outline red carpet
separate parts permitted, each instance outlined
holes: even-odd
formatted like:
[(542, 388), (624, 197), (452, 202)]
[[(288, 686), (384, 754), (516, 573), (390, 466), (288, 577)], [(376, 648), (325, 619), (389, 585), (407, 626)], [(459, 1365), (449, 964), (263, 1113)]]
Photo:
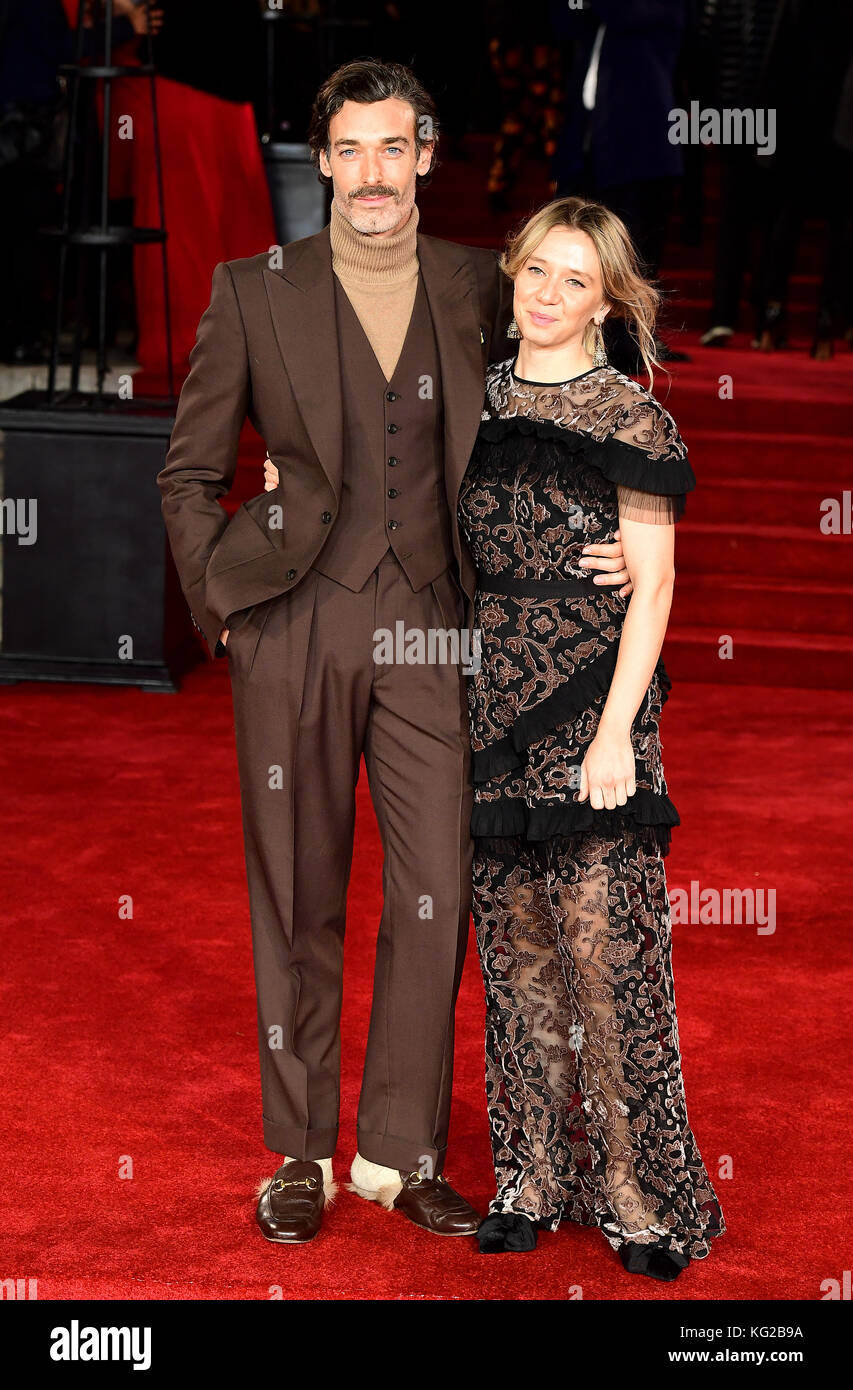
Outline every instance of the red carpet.
[[(439, 1240), (343, 1191), (317, 1240), (302, 1248), (270, 1247), (254, 1227), (252, 1190), (277, 1163), (262, 1144), (254, 996), (229, 686), (224, 661), (195, 669), (177, 697), (106, 688), (23, 685), (0, 692), (0, 766), (5, 774), (3, 908), (3, 1249), (0, 1277), (38, 1279), (38, 1298), (266, 1298), (278, 1286), (289, 1299), (565, 1299), (577, 1285), (589, 1299), (820, 1299), (822, 1283), (849, 1268), (848, 1216), (841, 1189), (849, 1145), (849, 1102), (842, 1089), (852, 976), (849, 958), (848, 807), (853, 797), (851, 664), (849, 538), (820, 535), (819, 502), (849, 485), (851, 353), (819, 367), (800, 349), (773, 357), (700, 350), (694, 332), (670, 398), (702, 484), (680, 532), (677, 606), (666, 656), (677, 682), (663, 720), (669, 786), (683, 817), (669, 862), (670, 888), (775, 891), (775, 932), (761, 935), (755, 925), (676, 925), (673, 955), (689, 1117), (725, 1210), (729, 1232), (672, 1286), (630, 1277), (598, 1231), (565, 1226), (527, 1256), (480, 1257), (472, 1240)], [(363, 780), (348, 929), (340, 1179), (347, 1179), (371, 984), (380, 877), (378, 837)], [(493, 1191), (483, 1092), (483, 989), (472, 942), (458, 1008), (457, 1061), (448, 1176), (483, 1211)], [(262, 489), (256, 446), (246, 456), (234, 500)], [(732, 376), (734, 399), (719, 399), (717, 378)], [(733, 638), (732, 661), (718, 658), (725, 635)]]
[[(733, 1298), (818, 1299), (822, 1280), (841, 1276), (848, 1247), (842, 1184), (848, 1145), (848, 1104), (839, 1084), (850, 1021), (838, 1002), (853, 988), (847, 943), (846, 810), (853, 794), (849, 747), (853, 694), (681, 684), (667, 707), (664, 732), (668, 774), (683, 820), (669, 863), (671, 887), (776, 888), (777, 924), (772, 936), (745, 925), (675, 927), (675, 972), (689, 1116), (724, 1206), (730, 1232), (672, 1287), (630, 1277), (597, 1231), (565, 1226), (529, 1257), (481, 1257), (470, 1240), (439, 1240), (343, 1191), (319, 1238), (292, 1250), (266, 1244), (254, 1226), (252, 1190), (275, 1165), (261, 1141), (253, 985), (228, 682), (221, 665), (199, 668), (177, 698), (110, 689), (21, 686), (0, 699), (4, 801), (3, 1147), (3, 1277), (38, 1278), (38, 1298), (267, 1298), (274, 1284), (289, 1298), (564, 1298), (579, 1283), (586, 1299)], [(379, 853), (372, 813), (363, 794), (348, 927), (341, 1172), (354, 1147), (354, 1119), (378, 917)], [(482, 987), (472, 944), (459, 1003), (456, 1083), (448, 1173), (482, 1210), (492, 1192), (483, 1096)], [(133, 920), (118, 916), (126, 895), (133, 899)], [(716, 1177), (729, 1155), (732, 1178)], [(118, 1176), (130, 1158), (133, 1179)]]

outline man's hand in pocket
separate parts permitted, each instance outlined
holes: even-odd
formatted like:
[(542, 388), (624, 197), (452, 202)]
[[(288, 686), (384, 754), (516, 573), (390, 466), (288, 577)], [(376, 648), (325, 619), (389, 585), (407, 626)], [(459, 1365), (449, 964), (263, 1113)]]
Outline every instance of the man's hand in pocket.
[(268, 454), (265, 456), (264, 473), (264, 491), (269, 491), (273, 490), (278, 486), (280, 479), (278, 468), (272, 462)]

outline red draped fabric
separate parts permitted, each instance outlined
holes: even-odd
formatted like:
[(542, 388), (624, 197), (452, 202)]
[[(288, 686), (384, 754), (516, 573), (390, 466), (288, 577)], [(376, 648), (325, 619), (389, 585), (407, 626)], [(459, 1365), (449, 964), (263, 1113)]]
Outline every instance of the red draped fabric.
[[(211, 276), (216, 263), (265, 251), (277, 240), (270, 198), (252, 106), (231, 102), (164, 78), (155, 78), (163, 176), (173, 355), (178, 376), (185, 374), (199, 319), (209, 301)], [(154, 245), (136, 247), (134, 265), (138, 328), (137, 358), (145, 372), (162, 373), (166, 363), (166, 341), (161, 248)], [(134, 222), (141, 227), (158, 225), (159, 207), (148, 82), (124, 82), (125, 88), (133, 87), (135, 107), (133, 154)]]
[[(276, 240), (272, 207), (251, 103), (229, 101), (159, 75), (155, 80), (163, 184), (172, 348), (178, 386), (186, 372), (198, 322), (209, 300), (212, 271), (218, 262), (266, 251)], [(119, 79), (113, 83), (110, 192), (113, 197), (133, 196), (135, 226), (159, 226), (160, 214), (149, 79)], [(166, 366), (166, 325), (161, 246), (137, 246), (133, 257), (138, 337), (137, 356), (146, 379), (143, 389), (160, 388)], [(137, 62), (135, 43), (114, 50), (116, 62)], [(71, 26), (76, 26), (78, 0), (62, 0)], [(120, 117), (132, 116), (132, 126), (122, 126), (133, 138), (119, 138)]]

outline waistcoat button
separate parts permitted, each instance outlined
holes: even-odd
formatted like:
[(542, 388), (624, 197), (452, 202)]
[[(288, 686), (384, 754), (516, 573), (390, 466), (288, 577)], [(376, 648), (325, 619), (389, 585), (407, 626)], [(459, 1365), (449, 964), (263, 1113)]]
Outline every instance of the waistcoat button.
[(389, 520), (388, 525), (389, 529), (394, 530), (398, 528), (399, 523), (395, 520)]
[(397, 466), (400, 460), (395, 456), (390, 456), (387, 461), (388, 462), (388, 466), (393, 467)]
[(323, 523), (329, 523), (332, 518), (332, 514), (327, 511), (323, 511), (321, 519)]
[(388, 433), (393, 434), (397, 433), (399, 428), (397, 425), (392, 423), (388, 425), (387, 429)]
[(387, 494), (389, 498), (395, 498), (399, 495), (398, 490), (394, 488), (390, 488)]
[(297, 571), (294, 569), (289, 569), (286, 574), (286, 578), (289, 580), (295, 579)]

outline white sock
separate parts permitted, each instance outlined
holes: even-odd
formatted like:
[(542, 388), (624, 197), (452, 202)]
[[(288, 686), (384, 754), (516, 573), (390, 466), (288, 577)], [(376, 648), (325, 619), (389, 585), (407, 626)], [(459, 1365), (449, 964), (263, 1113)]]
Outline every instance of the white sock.
[[(318, 1163), (323, 1172), (324, 1185), (329, 1185), (333, 1183), (333, 1173), (332, 1168), (333, 1162), (333, 1158), (323, 1158), (325, 1159), (310, 1160)], [(297, 1161), (310, 1161), (308, 1160), (296, 1160), (286, 1155), (283, 1159), (283, 1163), (287, 1163)]]
[(398, 1170), (374, 1163), (364, 1158), (357, 1152), (352, 1163), (351, 1174), (352, 1180), (355, 1185), (368, 1191), (373, 1191), (393, 1185), (400, 1186), (400, 1178)]

